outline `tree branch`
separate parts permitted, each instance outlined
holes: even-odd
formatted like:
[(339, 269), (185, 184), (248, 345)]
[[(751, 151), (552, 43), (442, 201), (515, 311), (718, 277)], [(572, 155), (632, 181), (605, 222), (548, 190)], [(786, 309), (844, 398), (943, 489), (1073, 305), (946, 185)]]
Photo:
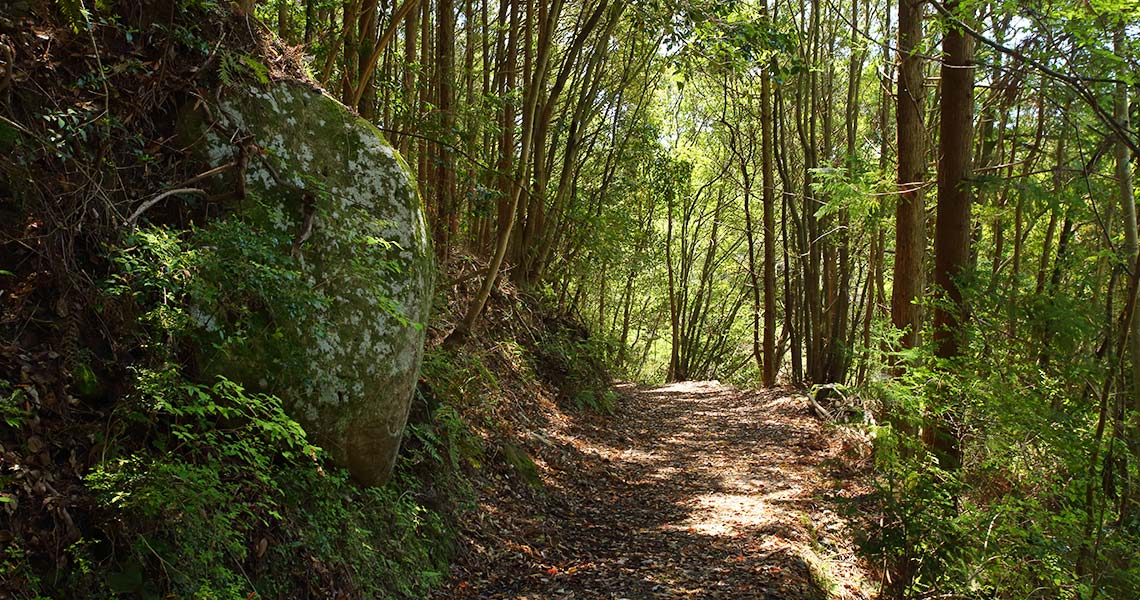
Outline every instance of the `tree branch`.
[(1081, 78), (1058, 71), (1028, 56), (1021, 52), (990, 39), (971, 27), (949, 11), (943, 4), (936, 0), (929, 0), (937, 12), (954, 26), (959, 28), (965, 33), (985, 45), (1037, 70), (1043, 74), (1070, 87), (1093, 111), (1096, 116), (1112, 130), (1133, 153), (1140, 154), (1140, 147), (1132, 132), (1120, 125), (1099, 103), (1096, 96), (1084, 85)]

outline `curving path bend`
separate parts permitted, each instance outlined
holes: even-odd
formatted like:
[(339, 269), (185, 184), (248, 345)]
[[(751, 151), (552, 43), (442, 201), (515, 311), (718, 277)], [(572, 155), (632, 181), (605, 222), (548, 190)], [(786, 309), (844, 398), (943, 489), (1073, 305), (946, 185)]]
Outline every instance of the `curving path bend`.
[(436, 597), (462, 598), (630, 600), (675, 598), (815, 600), (870, 597), (872, 591), (854, 556), (848, 525), (839, 514), (844, 499), (857, 495), (854, 484), (837, 476), (839, 444), (809, 412), (807, 400), (783, 390), (743, 391), (715, 382), (688, 382), (649, 388), (624, 384), (616, 415), (602, 419), (554, 419), (526, 443), (542, 474), (543, 489), (484, 496), (451, 579)]

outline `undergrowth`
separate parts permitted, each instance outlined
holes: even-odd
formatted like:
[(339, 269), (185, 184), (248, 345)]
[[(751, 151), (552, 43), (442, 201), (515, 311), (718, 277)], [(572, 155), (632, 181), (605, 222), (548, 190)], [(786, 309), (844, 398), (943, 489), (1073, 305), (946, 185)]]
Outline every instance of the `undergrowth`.
[[(479, 453), (464, 420), (446, 403), (415, 412), (392, 482), (382, 487), (360, 488), (314, 444), (276, 396), (253, 391), (223, 377), (209, 377), (194, 368), (200, 350), (239, 355), (282, 332), (284, 323), (310, 319), (328, 300), (320, 290), (307, 285), (297, 266), (281, 251), (288, 239), (250, 227), (236, 216), (187, 230), (151, 226), (135, 232), (111, 253), (115, 271), (103, 291), (104, 303), (127, 305), (136, 325), (119, 342), (133, 347), (134, 360), (105, 421), (93, 434), (96, 456), (75, 491), (89, 497), (85, 511), (75, 513), (76, 527), (53, 560), (45, 561), (45, 542), (35, 527), (12, 527), (15, 536), (0, 554), (0, 587), (18, 598), (98, 598), (124, 594), (141, 598), (421, 598), (443, 575), (452, 550), (455, 512), (469, 492), (461, 472)], [(6, 382), (0, 392), (3, 439), (24, 439), (24, 454), (40, 451), (37, 437), (21, 431), (28, 417), (28, 394), (38, 394), (35, 382), (14, 386)], [(39, 492), (33, 483), (4, 496), (11, 520), (24, 518), (19, 511), (34, 511)], [(14, 473), (8, 481), (26, 481), (37, 475), (29, 471)], [(73, 376), (72, 391), (83, 383)]]
[[(970, 331), (971, 352), (950, 362), (934, 357), (929, 346), (886, 354), (890, 341), (875, 348), (872, 373), (897, 369), (894, 377), (873, 377), (859, 391), (874, 411), (888, 421), (876, 427), (874, 495), (878, 516), (864, 529), (860, 543), (863, 555), (883, 574), (883, 598), (1029, 598), (1120, 599), (1134, 597), (1140, 588), (1140, 562), (1134, 549), (1140, 546), (1140, 519), (1130, 513), (1118, 479), (1127, 475), (1112, 459), (1128, 452), (1119, 440), (1099, 440), (1095, 415), (1081, 409), (1083, 382), (1104, 377), (1093, 357), (1078, 357), (1042, 372), (1034, 348), (1028, 360), (1012, 346), (996, 369), (993, 337)], [(952, 424), (966, 459), (960, 469), (945, 470), (916, 433), (925, 425), (921, 415), (934, 415)], [(1089, 467), (1094, 448), (1105, 446), (1099, 463)]]
[(579, 411), (586, 411), (602, 414), (610, 414), (614, 411), (617, 394), (612, 388), (612, 379), (605, 366), (609, 363), (607, 357), (614, 355), (613, 350), (602, 338), (590, 336), (583, 325), (571, 316), (553, 313), (545, 320), (543, 335), (533, 346), (534, 369), (559, 391), (559, 399), (568, 402)]
[[(104, 422), (94, 434), (96, 458), (80, 480), (90, 506), (77, 514), (77, 532), (50, 562), (29, 538), (17, 537), (3, 550), (0, 584), (18, 598), (178, 597), (195, 598), (423, 598), (444, 577), (456, 544), (456, 522), (474, 506), (474, 480), (493, 486), (506, 484), (479, 471), (505, 472), (542, 494), (542, 477), (528, 447), (529, 417), (539, 407), (519, 405), (540, 388), (589, 410), (612, 411), (613, 396), (593, 343), (571, 322), (556, 316), (534, 321), (538, 335), (528, 338), (509, 328), (488, 332), (489, 340), (456, 353), (438, 347), (427, 350), (394, 478), (384, 487), (360, 488), (317, 447), (276, 396), (252, 390), (223, 377), (210, 378), (195, 369), (195, 347), (239, 354), (287, 320), (303, 319), (328, 300), (300, 280), (296, 265), (279, 258), (284, 238), (250, 228), (235, 216), (187, 231), (155, 226), (138, 230), (113, 252), (114, 274), (103, 287), (105, 302), (129, 305), (137, 325), (129, 338), (135, 358)], [(36, 387), (4, 385), (0, 398), (5, 439), (27, 437), (21, 430), (29, 416), (27, 397)], [(28, 488), (10, 495), (23, 511), (36, 497)], [(582, 400), (587, 393), (598, 394), (599, 401)]]

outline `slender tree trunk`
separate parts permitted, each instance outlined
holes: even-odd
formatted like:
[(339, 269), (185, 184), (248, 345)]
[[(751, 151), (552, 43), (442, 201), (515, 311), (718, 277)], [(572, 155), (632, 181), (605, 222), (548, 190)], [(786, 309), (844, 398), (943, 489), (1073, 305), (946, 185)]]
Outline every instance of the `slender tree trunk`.
[(902, 331), (901, 345), (906, 349), (918, 346), (921, 327), (921, 313), (917, 302), (922, 298), (923, 280), (923, 257), (925, 248), (924, 215), (923, 201), (926, 167), (926, 134), (923, 122), (925, 96), (920, 49), (922, 41), (922, 0), (900, 0), (898, 32), (899, 60), (899, 73), (896, 114), (898, 165), (898, 195), (895, 208), (896, 224), (895, 257), (891, 303), (893, 325)]
[[(925, 244), (925, 215), (923, 203), (926, 171), (926, 134), (923, 118), (926, 93), (924, 85), (922, 59), (920, 54), (923, 34), (923, 4), (921, 0), (899, 0), (898, 15), (898, 50), (899, 62), (896, 101), (897, 191), (895, 205), (896, 234), (891, 307), (892, 324), (901, 332), (900, 344), (904, 349), (918, 347), (922, 321), (919, 303), (922, 297)], [(887, 595), (898, 600), (904, 600), (917, 567), (911, 540), (906, 540), (906, 547), (891, 567), (892, 575)], [(903, 413), (904, 407), (893, 407), (887, 415), (893, 426), (904, 438), (915, 435), (916, 428), (908, 414)], [(904, 455), (910, 454), (905, 438), (901, 448)]]
[[(422, 119), (431, 101), (432, 76), (429, 65), (431, 65), (432, 37), (430, 2), (423, 2), (420, 18), (420, 71), (419, 102), (420, 110), (417, 117)], [(419, 139), (417, 155), (418, 163), (417, 175), (421, 192), (427, 197), (430, 178), (429, 173), (429, 146), (426, 139)]]
[(377, 102), (375, 80), (375, 64), (370, 64), (367, 59), (370, 52), (374, 48), (377, 41), (378, 17), (378, 0), (365, 0), (362, 5), (359, 20), (359, 40), (357, 46), (357, 56), (355, 62), (358, 70), (355, 76), (356, 83), (353, 88), (353, 94), (357, 88), (363, 88), (364, 92), (360, 97), (353, 96), (354, 106), (362, 117), (371, 121), (376, 115)]
[(781, 183), (781, 216), (780, 223), (783, 250), (782, 254), (784, 271), (785, 329), (789, 334), (791, 354), (791, 382), (797, 386), (803, 382), (803, 363), (802, 356), (803, 348), (802, 329), (799, 323), (800, 312), (798, 303), (801, 296), (798, 282), (802, 272), (793, 272), (791, 256), (796, 253), (794, 235), (789, 235), (788, 224), (794, 208), (790, 206), (790, 196), (789, 191), (793, 189), (787, 165), (786, 132), (782, 94), (778, 88), (773, 93), (773, 104), (775, 108), (773, 118), (773, 140), (772, 149), (776, 154), (776, 162)]
[[(1115, 173), (1125, 222), (1126, 244), (1126, 264), (1133, 262), (1140, 254), (1137, 230), (1137, 219), (1132, 177), (1132, 156), (1126, 141), (1118, 137), (1114, 145)], [(1131, 408), (1133, 412), (1132, 421), (1128, 426), (1128, 437), (1137, 467), (1137, 481), (1133, 483), (1129, 499), (1131, 503), (1140, 503), (1140, 318), (1131, 320), (1130, 339), (1132, 383)], [(1123, 130), (1130, 131), (1128, 86), (1122, 81), (1117, 81), (1114, 100), (1114, 116)], [(1121, 56), (1124, 52), (1125, 38), (1124, 23), (1119, 23), (1114, 33), (1114, 51)], [(1128, 502), (1122, 502), (1122, 506), (1128, 511), (1133, 508)]]
[(435, 249), (441, 263), (446, 261), (450, 249), (451, 239), (458, 229), (458, 212), (455, 199), (455, 161), (450, 146), (454, 139), (453, 132), (455, 124), (454, 111), (455, 14), (453, 0), (436, 0), (436, 10), (438, 29), (438, 41), (436, 51), (436, 75), (438, 79), (438, 98), (439, 130), (437, 134), (442, 143), (436, 143), (436, 187), (435, 191), (437, 210)]
[[(419, 10), (412, 10), (405, 19), (404, 49), (405, 59), (403, 74), (403, 90), (404, 112), (402, 122), (402, 128), (408, 133), (413, 129), (417, 110), (417, 103), (415, 70), (413, 66), (417, 61), (419, 25)], [(407, 159), (412, 147), (413, 138), (409, 135), (402, 133), (398, 137), (398, 143), (401, 154)]]
[[(765, 68), (760, 73), (761, 164), (763, 243), (763, 334), (761, 368), (762, 384), (766, 387), (774, 387), (779, 366), (777, 356), (775, 331), (776, 327), (775, 282), (776, 265), (775, 250), (776, 243), (774, 213), (775, 208), (773, 126), (773, 102), (769, 69)], [(762, 21), (766, 24), (770, 21), (768, 4), (765, 0), (760, 7)]]
[(675, 274), (672, 249), (674, 233), (674, 209), (671, 195), (667, 200), (667, 215), (665, 249), (671, 336), (670, 359), (666, 377), (669, 382), (678, 381), (679, 359), (680, 330), (677, 283), (677, 278)]
[[(935, 239), (935, 283), (947, 301), (935, 308), (934, 325), (935, 354), (940, 358), (949, 359), (959, 356), (967, 308), (964, 304), (960, 278), (965, 276), (970, 263), (972, 191), (970, 181), (973, 129), (973, 86), (974, 82), (973, 39), (957, 28), (949, 27), (943, 38), (942, 93), (940, 116), (940, 159), (938, 165), (938, 197)], [(955, 399), (941, 398), (947, 405), (939, 407), (941, 414), (931, 419), (924, 431), (924, 441), (938, 459), (942, 468), (948, 471), (960, 470), (962, 455), (957, 434), (950, 428), (956, 410), (951, 404)], [(955, 12), (959, 10), (958, 0), (946, 4), (948, 9)]]
[[(763, 359), (762, 382), (765, 387), (771, 387), (775, 385), (778, 368), (776, 354), (775, 331), (776, 327), (775, 282), (775, 247), (776, 243), (774, 218), (775, 200), (773, 131), (772, 97), (769, 71), (765, 69), (761, 74), (761, 129), (764, 247), (764, 267)], [(766, 2), (762, 9), (767, 19)]]
[[(520, 162), (514, 174), (510, 195), (509, 219), (500, 225), (500, 232), (497, 249), (488, 268), (488, 272), (478, 293), (472, 300), (463, 319), (444, 341), (446, 346), (455, 347), (463, 343), (480, 315), (490, 294), (508, 249), (516, 211), (524, 186), (530, 175), (531, 145), (534, 141), (534, 122), (539, 92), (539, 82), (543, 80), (550, 58), (551, 46), (541, 46), (529, 70), (531, 74), (525, 89), (520, 146)], [(540, 32), (540, 36), (550, 37), (554, 19), (539, 25), (548, 31)], [(561, 8), (561, 0), (554, 0), (549, 11), (557, 15)]]

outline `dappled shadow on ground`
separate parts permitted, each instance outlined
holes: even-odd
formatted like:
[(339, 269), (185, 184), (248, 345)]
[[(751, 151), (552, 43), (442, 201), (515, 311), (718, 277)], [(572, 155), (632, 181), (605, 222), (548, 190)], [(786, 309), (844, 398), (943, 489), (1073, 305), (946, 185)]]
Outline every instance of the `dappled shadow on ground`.
[(563, 422), (533, 436), (533, 450), (544, 473), (545, 491), (527, 500), (487, 499), (481, 518), (492, 519), (498, 529), (493, 539), (482, 539), (477, 559), (469, 555), (439, 597), (538, 599), (763, 598), (808, 600), (862, 596), (845, 526), (828, 499), (837, 491), (818, 469), (830, 456), (819, 423), (808, 414), (805, 400), (780, 391), (742, 392), (714, 382), (691, 382), (653, 388), (623, 387), (625, 398), (612, 418)]

